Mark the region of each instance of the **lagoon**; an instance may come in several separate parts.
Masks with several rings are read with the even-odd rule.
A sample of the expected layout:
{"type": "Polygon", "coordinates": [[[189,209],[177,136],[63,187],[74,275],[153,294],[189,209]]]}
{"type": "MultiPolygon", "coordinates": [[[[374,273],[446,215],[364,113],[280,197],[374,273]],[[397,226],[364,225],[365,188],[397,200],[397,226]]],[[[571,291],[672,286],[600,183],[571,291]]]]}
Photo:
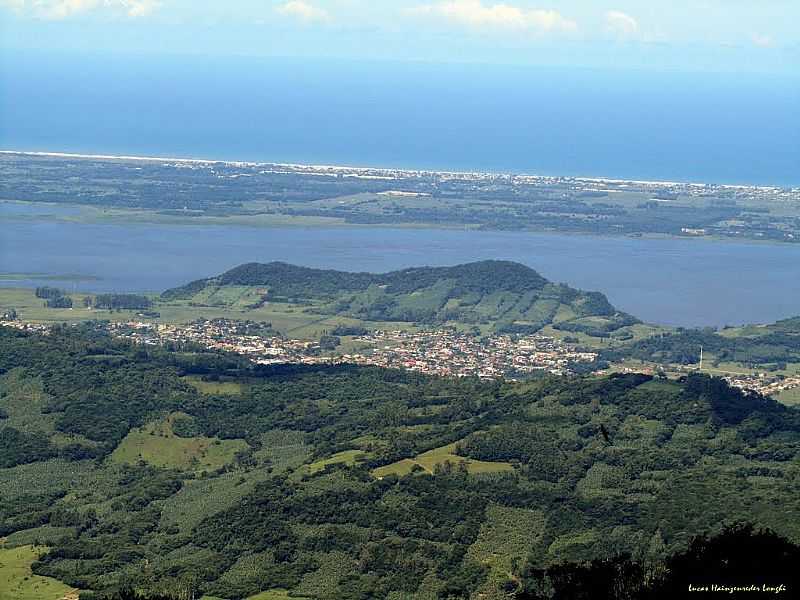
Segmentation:
{"type": "MultiPolygon", "coordinates": [[[[38,210],[0,203],[0,274],[29,273],[48,275],[77,274],[61,285],[75,291],[160,291],[195,279],[213,276],[244,262],[280,260],[306,266],[344,270],[380,272],[412,266],[453,264],[486,259],[507,259],[527,264],[549,279],[583,289],[602,291],[618,307],[649,322],[680,326],[718,326],[769,322],[800,314],[800,245],[743,243],[693,239],[618,238],[519,232],[486,232],[430,229],[351,227],[298,227],[260,228],[225,225],[125,224],[78,223],[52,217],[68,207],[43,206],[38,210]]],[[[0,278],[0,285],[22,287],[41,285],[41,280],[0,278]]]]}

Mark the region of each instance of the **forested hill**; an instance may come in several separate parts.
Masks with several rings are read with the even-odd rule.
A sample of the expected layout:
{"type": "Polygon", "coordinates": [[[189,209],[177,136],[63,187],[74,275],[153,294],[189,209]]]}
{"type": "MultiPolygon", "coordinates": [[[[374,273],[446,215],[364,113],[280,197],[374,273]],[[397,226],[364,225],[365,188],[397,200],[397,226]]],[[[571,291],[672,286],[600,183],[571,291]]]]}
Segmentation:
{"type": "MultiPolygon", "coordinates": [[[[82,591],[81,599],[104,599],[101,593],[130,586],[142,592],[170,592],[176,598],[209,596],[229,600],[296,597],[321,600],[506,598],[520,600],[562,600],[568,598],[674,598],[683,596],[633,594],[633,586],[658,586],[661,576],[671,574],[685,591],[691,557],[678,564],[668,556],[691,550],[691,535],[717,532],[727,523],[742,521],[773,529],[794,542],[800,541],[800,412],[763,397],[731,388],[723,381],[696,374],[674,381],[636,374],[577,378],[548,377],[525,383],[430,377],[412,372],[350,366],[256,366],[241,358],[186,347],[170,349],[116,341],[88,327],[55,328],[48,336],[0,328],[0,583],[15,573],[14,557],[27,556],[35,574],[25,584],[33,588],[46,575],[82,591]],[[595,560],[594,567],[622,580],[630,594],[598,593],[592,574],[573,564],[595,560]],[[636,565],[612,558],[622,553],[635,558],[636,565]]],[[[787,570],[769,563],[770,570],[737,572],[747,585],[787,570]]],[[[711,571],[701,564],[692,581],[705,582],[711,571]]],[[[754,552],[748,538],[739,547],[754,552]]]]}
{"type": "Polygon", "coordinates": [[[312,303],[321,313],[344,315],[365,320],[434,323],[453,321],[471,324],[492,324],[496,330],[526,332],[535,331],[553,322],[568,330],[595,332],[608,332],[636,322],[634,318],[615,309],[601,293],[580,291],[562,284],[553,284],[528,266],[508,261],[482,261],[448,267],[417,267],[381,274],[347,272],[307,268],[279,262],[243,264],[217,277],[195,281],[184,286],[166,291],[161,298],[166,301],[188,301],[203,303],[230,296],[219,291],[234,288],[257,288],[256,303],[273,302],[312,303]]]}
{"type": "Polygon", "coordinates": [[[532,269],[515,262],[489,260],[448,267],[428,267],[410,268],[383,274],[359,273],[303,267],[280,262],[260,263],[249,263],[238,266],[217,277],[193,282],[184,287],[166,291],[165,296],[176,297],[190,295],[200,288],[210,284],[244,286],[268,286],[274,295],[304,298],[316,298],[336,295],[342,292],[362,291],[374,285],[387,287],[387,293],[411,293],[434,285],[441,280],[452,280],[458,286],[456,292],[488,293],[508,291],[518,293],[542,289],[549,282],[532,269]]]}

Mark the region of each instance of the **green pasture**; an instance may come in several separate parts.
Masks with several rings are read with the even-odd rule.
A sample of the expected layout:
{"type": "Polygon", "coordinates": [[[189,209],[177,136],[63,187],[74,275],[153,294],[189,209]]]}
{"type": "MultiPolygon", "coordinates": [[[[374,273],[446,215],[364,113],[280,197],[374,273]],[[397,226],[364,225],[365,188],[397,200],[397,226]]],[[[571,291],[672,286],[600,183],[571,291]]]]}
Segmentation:
{"type": "Polygon", "coordinates": [[[54,579],[31,574],[31,565],[47,549],[42,547],[28,546],[6,549],[0,544],[0,600],[61,600],[69,595],[73,598],[77,598],[76,590],[54,579]]]}
{"type": "Polygon", "coordinates": [[[457,443],[453,443],[419,454],[413,459],[404,459],[385,466],[376,468],[372,472],[373,476],[380,478],[392,474],[403,476],[411,473],[415,466],[421,467],[425,472],[433,474],[437,465],[442,465],[447,462],[455,466],[463,463],[470,474],[505,472],[513,470],[512,464],[504,462],[490,462],[471,459],[459,456],[455,454],[457,443]]]}
{"type": "Polygon", "coordinates": [[[245,387],[243,383],[235,381],[205,381],[199,376],[186,376],[181,379],[196,389],[200,393],[208,395],[237,395],[241,393],[245,387]]]}
{"type": "Polygon", "coordinates": [[[776,396],[776,399],[782,403],[791,406],[795,406],[800,405],[800,388],[794,388],[792,389],[783,391],[776,396]]]}
{"type": "Polygon", "coordinates": [[[200,437],[182,438],[175,435],[171,426],[171,419],[156,423],[151,423],[141,428],[135,428],[125,437],[111,455],[111,461],[122,464],[135,464],[141,461],[160,467],[200,471],[216,469],[232,462],[237,452],[247,449],[249,445],[243,440],[222,440],[215,438],[200,437]]]}
{"type": "Polygon", "coordinates": [[[324,470],[328,465],[339,464],[344,464],[348,466],[354,466],[359,462],[366,458],[366,454],[360,450],[348,450],[337,453],[326,459],[316,461],[308,465],[308,472],[312,474],[324,470]]]}

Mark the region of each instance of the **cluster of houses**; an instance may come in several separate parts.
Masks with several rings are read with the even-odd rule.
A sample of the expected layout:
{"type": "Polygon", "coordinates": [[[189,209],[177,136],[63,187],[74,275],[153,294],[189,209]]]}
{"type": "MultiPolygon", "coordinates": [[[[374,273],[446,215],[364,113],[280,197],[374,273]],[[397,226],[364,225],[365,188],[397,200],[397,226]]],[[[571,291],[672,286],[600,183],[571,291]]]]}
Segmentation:
{"type": "Polygon", "coordinates": [[[145,344],[194,343],[210,349],[232,352],[246,356],[258,364],[296,363],[303,364],[334,364],[345,363],[406,369],[434,375],[489,378],[523,376],[538,372],[569,374],[576,363],[594,363],[597,359],[597,353],[577,351],[556,339],[540,335],[517,337],[502,335],[482,337],[446,330],[413,332],[401,331],[378,331],[354,338],[355,346],[362,348],[356,353],[326,353],[318,342],[286,338],[278,335],[263,335],[243,333],[236,321],[219,319],[198,321],[187,325],[156,324],[145,322],[113,323],[107,326],[114,336],[145,344]]]}
{"type": "Polygon", "coordinates": [[[523,376],[538,372],[558,374],[569,374],[576,363],[594,363],[597,359],[597,353],[576,351],[557,339],[540,335],[519,336],[499,335],[480,337],[448,330],[418,332],[398,331],[377,331],[355,339],[370,349],[357,354],[343,354],[342,360],[355,363],[407,369],[435,375],[490,378],[523,376]]]}
{"type": "Polygon", "coordinates": [[[776,396],[785,391],[800,388],[800,376],[793,376],[785,377],[761,372],[752,374],[738,374],[725,376],[724,378],[731,386],[746,390],[754,391],[766,396],[776,396]]]}
{"type": "Polygon", "coordinates": [[[139,343],[158,345],[169,343],[182,344],[193,343],[211,349],[244,355],[259,364],[297,363],[316,364],[324,361],[320,356],[321,350],[318,343],[310,341],[285,338],[276,334],[268,335],[250,333],[243,329],[240,322],[224,319],[194,321],[186,325],[162,324],[143,322],[109,323],[108,329],[112,335],[139,343]]]}

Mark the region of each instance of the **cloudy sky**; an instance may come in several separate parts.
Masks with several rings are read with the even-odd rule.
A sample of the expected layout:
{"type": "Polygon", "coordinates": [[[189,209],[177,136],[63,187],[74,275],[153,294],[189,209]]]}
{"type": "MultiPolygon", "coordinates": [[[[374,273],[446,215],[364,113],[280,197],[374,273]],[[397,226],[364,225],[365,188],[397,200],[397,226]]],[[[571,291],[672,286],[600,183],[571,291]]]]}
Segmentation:
{"type": "Polygon", "coordinates": [[[0,0],[0,49],[7,51],[81,52],[112,53],[337,57],[350,59],[467,62],[658,70],[796,72],[800,61],[800,0],[445,0],[239,0],[224,2],[208,0],[0,0]]]}

